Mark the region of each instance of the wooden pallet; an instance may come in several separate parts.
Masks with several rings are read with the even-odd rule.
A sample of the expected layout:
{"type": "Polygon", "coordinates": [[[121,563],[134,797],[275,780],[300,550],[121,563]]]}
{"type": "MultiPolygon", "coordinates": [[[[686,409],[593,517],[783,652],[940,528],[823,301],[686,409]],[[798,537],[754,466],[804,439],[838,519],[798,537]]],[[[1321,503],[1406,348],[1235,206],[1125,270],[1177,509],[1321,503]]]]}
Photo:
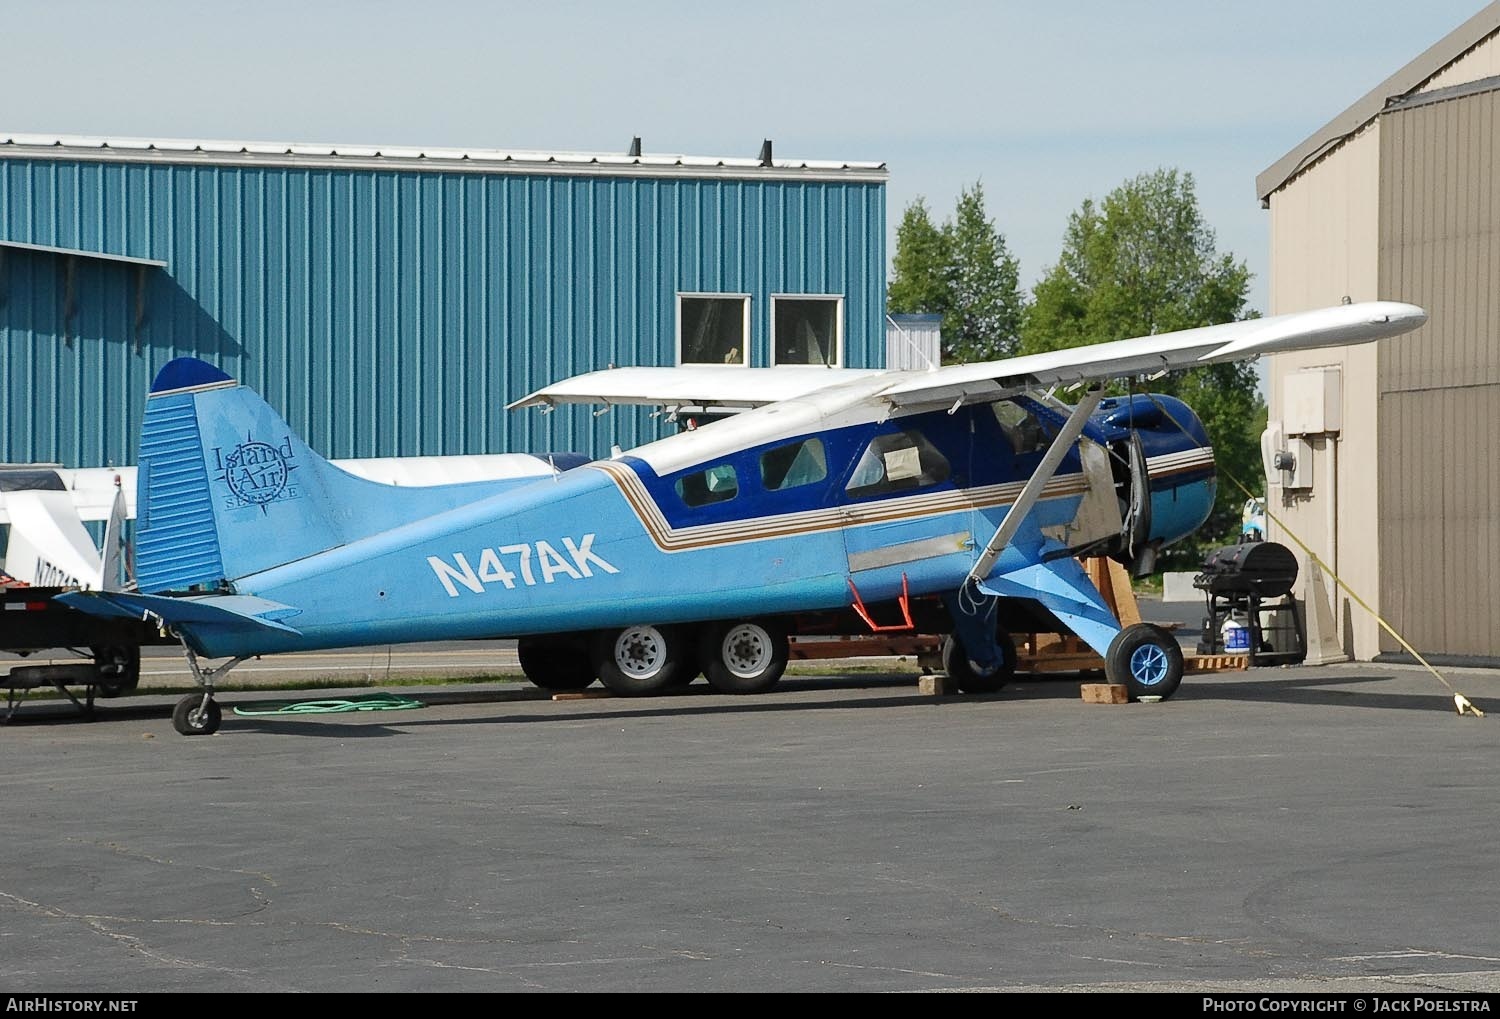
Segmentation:
{"type": "MultiPolygon", "coordinates": [[[[1104,659],[1074,635],[1030,634],[1018,638],[1018,671],[1036,673],[1077,672],[1104,672],[1104,659]]],[[[1126,567],[1110,559],[1097,558],[1085,561],[1086,569],[1108,606],[1113,610],[1123,626],[1143,622],[1126,567]]],[[[1208,656],[1184,655],[1184,673],[1203,673],[1246,670],[1250,664],[1249,655],[1218,655],[1208,656]]]]}
{"type": "MultiPolygon", "coordinates": [[[[851,636],[803,636],[791,638],[790,657],[793,661],[840,659],[867,657],[909,657],[925,668],[940,668],[941,635],[909,633],[877,633],[851,636]]],[[[1045,633],[1017,634],[1018,673],[1103,673],[1105,665],[1101,657],[1076,636],[1045,633]]],[[[1084,565],[1104,599],[1125,627],[1143,621],[1126,568],[1112,560],[1096,558],[1085,561],[1084,565]]],[[[1250,666],[1248,655],[1187,656],[1183,659],[1186,673],[1201,673],[1244,670],[1250,666]]]]}

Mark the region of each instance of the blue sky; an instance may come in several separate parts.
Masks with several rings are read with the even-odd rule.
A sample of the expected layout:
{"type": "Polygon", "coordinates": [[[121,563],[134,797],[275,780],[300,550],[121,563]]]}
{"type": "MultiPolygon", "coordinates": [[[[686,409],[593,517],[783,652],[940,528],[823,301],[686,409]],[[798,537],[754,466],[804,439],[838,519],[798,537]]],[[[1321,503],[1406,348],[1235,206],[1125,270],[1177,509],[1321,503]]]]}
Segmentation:
{"type": "Polygon", "coordinates": [[[1254,195],[1255,174],[1483,6],[1476,0],[1338,0],[1120,3],[764,2],[738,5],[640,0],[628,4],[554,0],[545,4],[284,0],[5,0],[7,85],[0,130],[12,132],[416,144],[485,148],[621,151],[639,134],[647,151],[753,155],[768,136],[783,157],[886,161],[891,236],[905,206],[920,194],[941,219],[963,186],[982,180],[992,214],[1031,283],[1056,259],[1068,213],[1136,174],[1165,166],[1191,172],[1221,249],[1246,260],[1255,276],[1250,303],[1264,310],[1268,222],[1254,195]]]}

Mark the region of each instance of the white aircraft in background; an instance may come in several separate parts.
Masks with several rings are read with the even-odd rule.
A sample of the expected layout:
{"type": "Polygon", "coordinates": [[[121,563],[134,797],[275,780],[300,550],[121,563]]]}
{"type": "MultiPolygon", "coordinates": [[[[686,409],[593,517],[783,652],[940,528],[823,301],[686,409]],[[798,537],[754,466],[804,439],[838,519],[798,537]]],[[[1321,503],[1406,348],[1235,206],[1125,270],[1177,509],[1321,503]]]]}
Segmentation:
{"type": "MultiPolygon", "coordinates": [[[[137,467],[66,468],[55,464],[0,464],[0,525],[9,527],[0,572],[13,585],[119,591],[131,586],[130,558],[124,547],[124,522],[136,517],[137,467]],[[103,540],[98,545],[85,524],[106,522],[103,540]]],[[[418,487],[548,477],[584,458],[559,462],[558,455],[496,454],[345,459],[331,462],[347,473],[384,485],[418,487]]]]}

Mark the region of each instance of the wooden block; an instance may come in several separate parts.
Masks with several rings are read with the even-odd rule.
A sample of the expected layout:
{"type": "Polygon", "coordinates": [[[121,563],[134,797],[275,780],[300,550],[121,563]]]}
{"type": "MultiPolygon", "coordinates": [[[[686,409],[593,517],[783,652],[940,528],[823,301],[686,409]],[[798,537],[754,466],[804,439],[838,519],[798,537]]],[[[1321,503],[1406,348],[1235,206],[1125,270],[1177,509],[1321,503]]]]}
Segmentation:
{"type": "Polygon", "coordinates": [[[919,678],[919,691],[920,695],[937,696],[945,695],[951,692],[951,683],[946,675],[924,675],[919,678]]]}
{"type": "Polygon", "coordinates": [[[554,701],[566,701],[592,699],[601,699],[613,696],[608,689],[587,689],[582,691],[554,692],[551,698],[554,701]]]}
{"type": "Polygon", "coordinates": [[[1128,690],[1123,684],[1082,684],[1081,689],[1081,695],[1084,703],[1117,704],[1123,704],[1128,702],[1128,690]]]}
{"type": "Polygon", "coordinates": [[[1203,673],[1227,671],[1243,671],[1249,668],[1249,655],[1226,655],[1207,656],[1197,655],[1184,657],[1184,671],[1188,673],[1203,673]]]}

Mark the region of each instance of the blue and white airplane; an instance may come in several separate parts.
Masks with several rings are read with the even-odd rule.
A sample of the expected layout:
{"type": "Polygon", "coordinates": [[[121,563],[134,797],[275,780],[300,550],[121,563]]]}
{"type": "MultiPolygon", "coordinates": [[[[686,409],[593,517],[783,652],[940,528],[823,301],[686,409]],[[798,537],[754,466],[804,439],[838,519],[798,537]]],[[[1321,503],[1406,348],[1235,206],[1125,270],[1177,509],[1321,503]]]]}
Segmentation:
{"type": "Polygon", "coordinates": [[[527,677],[547,689],[580,689],[598,678],[617,695],[655,694],[704,674],[718,691],[752,694],[772,687],[788,663],[788,636],[851,613],[949,634],[944,661],[961,691],[996,690],[1016,667],[1012,630],[1067,628],[1105,658],[1107,676],[1137,695],[1171,696],[1184,668],[1175,639],[1148,623],[1122,628],[1075,557],[1108,555],[1146,569],[1159,549],[1200,527],[1215,500],[1215,469],[1207,437],[1190,408],[1167,396],[1104,397],[1097,383],[1290,350],[1361,343],[1415,330],[1427,317],[1412,304],[1373,301],[985,363],[912,371],[716,367],[614,369],[566,380],[511,405],[546,407],[566,402],[651,404],[688,412],[738,412],[603,460],[553,458],[557,474],[452,485],[398,488],[361,479],[322,459],[258,396],[206,362],[179,358],[160,370],[146,404],[138,478],[135,592],[76,592],[60,597],[84,611],[153,619],[179,636],[203,694],[184,697],[173,717],[183,734],[211,734],[221,721],[213,680],[246,658],[269,653],[445,639],[515,637],[527,677]],[[1074,407],[1053,398],[1054,389],[1090,387],[1074,407]],[[206,670],[198,657],[231,659],[206,670]]]}

